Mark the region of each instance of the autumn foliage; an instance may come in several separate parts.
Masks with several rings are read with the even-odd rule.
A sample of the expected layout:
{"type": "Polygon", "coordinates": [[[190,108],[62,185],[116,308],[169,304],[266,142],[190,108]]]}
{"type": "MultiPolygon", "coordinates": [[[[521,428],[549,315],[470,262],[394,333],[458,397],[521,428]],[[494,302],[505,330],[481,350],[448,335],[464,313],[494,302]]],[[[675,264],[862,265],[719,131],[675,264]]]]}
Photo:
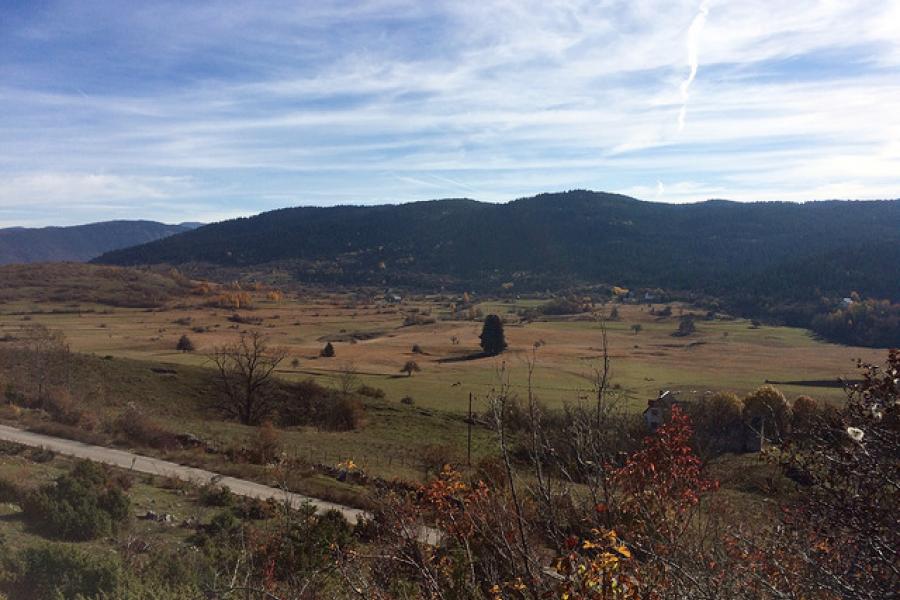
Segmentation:
{"type": "Polygon", "coordinates": [[[253,304],[252,296],[248,292],[238,291],[232,291],[218,294],[210,298],[206,303],[207,306],[226,309],[242,309],[252,308],[253,304]]]}

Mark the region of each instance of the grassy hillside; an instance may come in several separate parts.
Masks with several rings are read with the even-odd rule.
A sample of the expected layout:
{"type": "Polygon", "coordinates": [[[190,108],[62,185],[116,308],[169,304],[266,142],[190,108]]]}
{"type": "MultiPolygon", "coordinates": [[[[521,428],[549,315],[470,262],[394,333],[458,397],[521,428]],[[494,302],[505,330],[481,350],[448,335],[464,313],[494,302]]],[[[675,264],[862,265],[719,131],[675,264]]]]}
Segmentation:
{"type": "Polygon", "coordinates": [[[42,263],[26,265],[0,265],[0,304],[17,305],[24,311],[35,303],[50,302],[71,305],[54,307],[58,311],[84,310],[81,304],[94,304],[135,307],[152,307],[187,293],[189,282],[173,273],[163,273],[144,270],[73,263],[42,263]]]}

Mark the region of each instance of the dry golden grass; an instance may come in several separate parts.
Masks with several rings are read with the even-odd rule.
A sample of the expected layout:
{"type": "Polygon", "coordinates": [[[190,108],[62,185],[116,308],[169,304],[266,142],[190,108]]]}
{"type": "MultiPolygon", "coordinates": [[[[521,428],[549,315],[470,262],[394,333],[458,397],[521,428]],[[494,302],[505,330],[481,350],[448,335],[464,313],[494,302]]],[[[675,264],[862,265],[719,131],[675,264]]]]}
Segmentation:
{"type": "MultiPolygon", "coordinates": [[[[447,308],[439,302],[425,299],[401,305],[351,303],[349,296],[333,293],[274,296],[267,291],[252,291],[255,309],[239,312],[259,321],[259,325],[231,322],[234,311],[207,307],[203,296],[189,296],[167,304],[165,309],[105,308],[68,302],[64,313],[49,312],[62,307],[52,302],[10,302],[0,305],[0,336],[13,335],[29,321],[64,331],[74,351],[176,364],[206,365],[206,353],[236,338],[241,331],[260,330],[290,354],[279,371],[286,378],[314,377],[324,383],[333,383],[347,368],[356,371],[361,382],[385,389],[389,400],[411,395],[418,406],[465,411],[469,391],[483,397],[498,383],[498,368],[505,367],[514,390],[524,390],[531,347],[540,339],[534,383],[538,396],[550,405],[576,401],[589,393],[593,369],[600,359],[601,323],[581,318],[519,324],[512,311],[529,303],[484,303],[483,312],[496,312],[506,319],[509,350],[500,357],[453,362],[440,360],[477,351],[481,323],[441,320],[447,308]],[[437,319],[434,324],[403,326],[404,314],[416,308],[437,319]],[[186,333],[198,349],[193,354],[175,351],[177,340],[186,333]],[[409,378],[398,373],[405,362],[414,359],[423,370],[409,378]],[[318,357],[327,340],[337,349],[335,358],[318,357]],[[414,345],[420,345],[422,354],[411,352],[414,345]]],[[[677,389],[687,393],[726,389],[744,394],[767,381],[821,380],[854,375],[855,359],[879,360],[881,351],[820,342],[804,330],[781,327],[752,328],[748,321],[697,321],[697,334],[682,338],[673,337],[680,311],[690,308],[675,306],[672,318],[657,319],[646,306],[619,306],[620,321],[607,323],[614,382],[637,409],[660,389],[677,389]],[[635,335],[630,326],[639,322],[643,329],[635,335]]],[[[841,390],[816,387],[782,386],[788,396],[808,394],[828,401],[842,398],[841,390]]]]}

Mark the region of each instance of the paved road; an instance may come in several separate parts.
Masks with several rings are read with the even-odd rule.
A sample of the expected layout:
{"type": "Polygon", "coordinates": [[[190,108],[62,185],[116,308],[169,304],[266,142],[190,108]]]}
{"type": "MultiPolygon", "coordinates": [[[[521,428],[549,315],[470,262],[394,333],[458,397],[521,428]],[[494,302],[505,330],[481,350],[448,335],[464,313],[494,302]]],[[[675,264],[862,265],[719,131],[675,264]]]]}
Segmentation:
{"type": "Polygon", "coordinates": [[[28,446],[45,448],[61,454],[103,463],[122,468],[153,475],[172,477],[200,485],[213,481],[226,486],[237,495],[262,499],[275,498],[281,501],[289,501],[292,507],[297,508],[308,502],[319,512],[337,510],[351,523],[355,524],[358,516],[365,515],[364,511],[350,507],[300,495],[250,481],[220,475],[210,471],[178,464],[121,450],[86,444],[79,442],[26,431],[0,424],[0,439],[28,446]]]}

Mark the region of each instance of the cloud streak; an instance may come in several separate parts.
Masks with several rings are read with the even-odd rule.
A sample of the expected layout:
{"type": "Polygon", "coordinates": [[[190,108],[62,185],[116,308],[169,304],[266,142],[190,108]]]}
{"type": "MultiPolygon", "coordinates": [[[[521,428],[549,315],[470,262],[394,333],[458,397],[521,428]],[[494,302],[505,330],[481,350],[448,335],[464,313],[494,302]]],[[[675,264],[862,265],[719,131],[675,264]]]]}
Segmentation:
{"type": "Polygon", "coordinates": [[[687,34],[687,60],[689,68],[688,77],[680,84],[681,106],[678,116],[678,131],[680,132],[684,130],[690,88],[697,75],[699,63],[699,39],[709,13],[709,0],[702,0],[698,12],[692,21],[687,34]]]}
{"type": "Polygon", "coordinates": [[[56,2],[45,10],[4,8],[0,25],[0,223],[23,224],[103,219],[131,205],[133,214],[170,221],[216,218],[305,203],[392,202],[465,195],[493,202],[544,191],[581,187],[638,193],[649,200],[688,201],[710,198],[809,200],[846,190],[856,197],[898,196],[897,141],[900,135],[900,50],[886,22],[897,12],[891,1],[795,2],[718,0],[712,7],[692,0],[592,0],[428,3],[380,0],[357,3],[317,2],[217,3],[151,2],[129,9],[96,0],[56,2]],[[698,80],[701,36],[703,72],[698,80]],[[690,99],[690,127],[683,127],[690,99]]]}

